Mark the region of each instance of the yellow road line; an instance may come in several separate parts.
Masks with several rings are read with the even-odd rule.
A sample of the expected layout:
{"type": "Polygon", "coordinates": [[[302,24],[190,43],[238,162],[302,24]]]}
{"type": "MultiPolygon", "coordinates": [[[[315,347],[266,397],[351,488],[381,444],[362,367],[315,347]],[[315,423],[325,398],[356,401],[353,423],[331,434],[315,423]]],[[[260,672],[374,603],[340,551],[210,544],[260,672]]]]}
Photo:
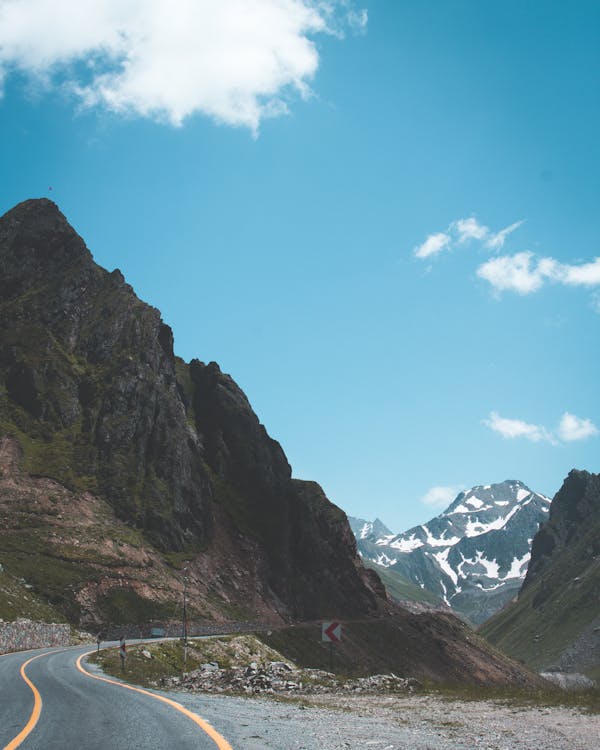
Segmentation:
{"type": "MultiPolygon", "coordinates": [[[[180,704],[170,699],[140,688],[125,683],[94,675],[83,668],[81,664],[82,659],[96,652],[95,649],[81,655],[76,662],[77,669],[88,677],[101,681],[145,695],[160,701],[170,706],[186,716],[199,726],[214,742],[217,746],[219,750],[233,750],[232,746],[207,722],[196,714],[190,711],[180,704]]],[[[10,750],[10,748],[5,748],[5,750],[10,750]]]]}
{"type": "Polygon", "coordinates": [[[21,731],[3,750],[13,750],[21,745],[32,731],[38,722],[42,707],[42,700],[39,692],[36,687],[27,676],[25,669],[31,662],[43,656],[47,656],[48,652],[33,657],[24,662],[21,667],[20,672],[21,676],[30,688],[34,696],[34,706],[28,722],[21,731]]]}

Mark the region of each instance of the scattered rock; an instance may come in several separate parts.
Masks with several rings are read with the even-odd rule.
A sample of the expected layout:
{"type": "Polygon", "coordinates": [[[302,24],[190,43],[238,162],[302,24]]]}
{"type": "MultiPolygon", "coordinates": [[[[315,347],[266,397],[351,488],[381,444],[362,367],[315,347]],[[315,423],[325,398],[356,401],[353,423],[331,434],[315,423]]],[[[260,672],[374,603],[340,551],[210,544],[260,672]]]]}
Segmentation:
{"type": "Polygon", "coordinates": [[[585,675],[578,673],[568,673],[554,671],[541,673],[542,677],[565,691],[573,691],[593,689],[597,684],[585,675]]]}
{"type": "Polygon", "coordinates": [[[246,694],[300,694],[305,695],[329,693],[342,690],[354,693],[383,694],[398,692],[407,693],[412,692],[421,684],[413,678],[402,678],[392,674],[366,677],[345,681],[340,680],[332,673],[316,669],[299,669],[287,662],[270,662],[262,666],[255,662],[242,666],[226,669],[221,668],[214,662],[210,662],[187,674],[183,679],[173,677],[165,682],[166,686],[179,686],[192,692],[230,692],[246,694]]]}

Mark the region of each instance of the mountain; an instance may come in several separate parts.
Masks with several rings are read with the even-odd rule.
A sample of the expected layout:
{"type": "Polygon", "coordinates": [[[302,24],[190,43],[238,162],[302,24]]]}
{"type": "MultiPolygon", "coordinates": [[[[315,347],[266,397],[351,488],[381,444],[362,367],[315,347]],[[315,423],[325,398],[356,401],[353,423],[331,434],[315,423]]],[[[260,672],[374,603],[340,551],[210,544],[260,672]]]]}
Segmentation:
{"type": "Polygon", "coordinates": [[[482,634],[505,651],[537,669],[554,669],[583,672],[597,679],[600,675],[600,514],[600,474],[572,470],[552,502],[549,517],[533,540],[530,565],[518,599],[487,622],[481,630],[482,634]]]}
{"type": "Polygon", "coordinates": [[[317,483],[293,479],[284,451],[260,423],[242,390],[215,363],[185,362],[174,355],[172,332],[156,310],[138,299],[119,271],[103,270],[53,202],[44,199],[22,202],[0,219],[0,564],[13,590],[19,580],[77,623],[127,622],[171,615],[180,603],[183,575],[188,581],[191,605],[199,617],[310,619],[323,616],[360,617],[386,610],[385,592],[376,574],[362,567],[345,514],[327,499],[317,483]]]}
{"type": "Polygon", "coordinates": [[[351,529],[357,539],[365,540],[378,539],[387,536],[394,536],[392,532],[386,527],[380,519],[370,522],[363,519],[360,519],[349,516],[348,519],[351,529]]]}
{"type": "Polygon", "coordinates": [[[431,592],[413,583],[393,568],[380,564],[379,560],[387,560],[382,554],[380,544],[386,539],[392,539],[395,535],[379,518],[372,522],[348,516],[348,521],[357,541],[358,549],[365,567],[376,571],[383,583],[389,596],[409,609],[420,611],[422,607],[415,607],[414,603],[430,606],[426,608],[446,607],[440,598],[431,592]]]}
{"type": "Polygon", "coordinates": [[[375,563],[381,565],[380,559],[378,557],[379,550],[377,546],[380,541],[387,539],[395,536],[379,518],[374,521],[367,521],[363,519],[348,517],[349,523],[352,531],[357,541],[358,548],[362,557],[375,563]]]}
{"type": "Polygon", "coordinates": [[[189,619],[212,626],[229,620],[248,629],[263,625],[274,633],[286,622],[312,621],[339,617],[367,634],[363,649],[381,652],[382,633],[394,631],[394,659],[402,663],[408,635],[415,649],[408,663],[419,662],[433,678],[533,686],[537,680],[522,666],[501,655],[450,614],[410,612],[389,601],[378,575],[362,565],[346,515],[328,500],[317,483],[292,479],[290,466],[280,445],[268,435],[239,386],[214,363],[185,362],[173,354],[173,334],[156,310],[138,299],[119,271],[108,272],[97,265],[85,245],[52,201],[34,199],[20,204],[0,218],[0,618],[62,619],[93,630],[180,621],[182,598],[186,593],[189,619]]]}
{"type": "Polygon", "coordinates": [[[461,493],[445,511],[427,523],[395,536],[385,533],[378,538],[372,533],[357,536],[358,549],[363,557],[398,574],[423,589],[431,592],[475,623],[481,623],[505,605],[518,591],[524,578],[529,560],[531,543],[540,523],[546,519],[550,503],[548,498],[530,490],[520,481],[508,480],[498,484],[476,487],[461,493]]]}

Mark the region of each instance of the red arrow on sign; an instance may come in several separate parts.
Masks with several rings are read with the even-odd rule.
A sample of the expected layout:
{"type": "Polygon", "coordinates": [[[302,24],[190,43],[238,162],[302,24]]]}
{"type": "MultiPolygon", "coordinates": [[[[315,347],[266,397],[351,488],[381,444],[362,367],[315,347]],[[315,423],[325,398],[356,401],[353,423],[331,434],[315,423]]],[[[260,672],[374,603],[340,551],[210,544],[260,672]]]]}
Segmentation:
{"type": "Polygon", "coordinates": [[[342,638],[342,623],[335,621],[322,622],[322,641],[334,643],[335,642],[340,642],[342,638]]]}

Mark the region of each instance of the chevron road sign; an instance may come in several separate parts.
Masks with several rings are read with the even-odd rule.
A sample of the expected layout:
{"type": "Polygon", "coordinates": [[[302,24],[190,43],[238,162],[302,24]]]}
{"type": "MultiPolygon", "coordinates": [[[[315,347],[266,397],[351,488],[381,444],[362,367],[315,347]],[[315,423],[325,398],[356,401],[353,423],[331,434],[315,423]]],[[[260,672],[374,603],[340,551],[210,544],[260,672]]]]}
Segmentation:
{"type": "Polygon", "coordinates": [[[335,621],[327,621],[322,623],[322,642],[337,643],[342,640],[342,623],[335,621]]]}

